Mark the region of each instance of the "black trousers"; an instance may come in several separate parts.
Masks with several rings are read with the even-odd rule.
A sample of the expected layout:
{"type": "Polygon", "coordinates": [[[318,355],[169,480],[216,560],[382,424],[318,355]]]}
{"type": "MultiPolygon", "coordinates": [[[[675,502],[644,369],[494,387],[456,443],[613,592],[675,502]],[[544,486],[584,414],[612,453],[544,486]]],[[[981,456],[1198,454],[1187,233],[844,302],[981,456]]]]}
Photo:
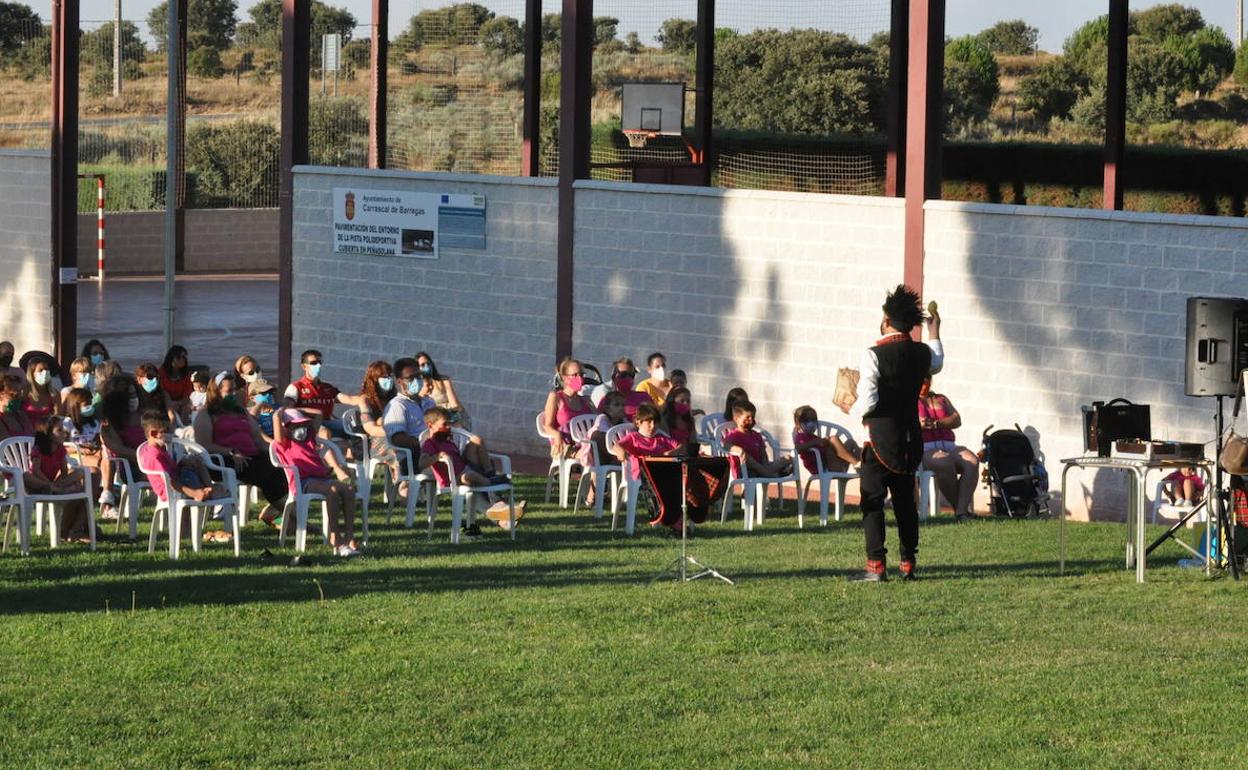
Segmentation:
{"type": "Polygon", "coordinates": [[[891,493],[903,560],[914,558],[917,552],[919,536],[918,512],[915,497],[915,474],[895,473],[883,465],[869,446],[865,451],[859,471],[867,559],[884,560],[886,556],[884,505],[886,494],[891,493]]]}
{"type": "Polygon", "coordinates": [[[237,479],[240,484],[249,484],[258,487],[267,503],[280,512],[288,492],[288,486],[284,471],[272,465],[266,451],[249,457],[245,467],[241,470],[234,464],[232,456],[223,456],[224,463],[235,469],[237,479]]]}

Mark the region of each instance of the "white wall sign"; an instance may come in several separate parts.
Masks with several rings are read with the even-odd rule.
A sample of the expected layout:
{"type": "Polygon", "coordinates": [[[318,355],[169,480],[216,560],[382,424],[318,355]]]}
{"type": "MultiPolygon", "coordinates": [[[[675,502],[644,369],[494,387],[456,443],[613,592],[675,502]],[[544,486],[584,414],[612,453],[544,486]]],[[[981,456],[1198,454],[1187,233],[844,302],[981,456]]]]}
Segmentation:
{"type": "Polygon", "coordinates": [[[398,191],[385,191],[334,187],[333,195],[334,252],[436,259],[438,255],[437,241],[439,196],[435,194],[398,191]]]}

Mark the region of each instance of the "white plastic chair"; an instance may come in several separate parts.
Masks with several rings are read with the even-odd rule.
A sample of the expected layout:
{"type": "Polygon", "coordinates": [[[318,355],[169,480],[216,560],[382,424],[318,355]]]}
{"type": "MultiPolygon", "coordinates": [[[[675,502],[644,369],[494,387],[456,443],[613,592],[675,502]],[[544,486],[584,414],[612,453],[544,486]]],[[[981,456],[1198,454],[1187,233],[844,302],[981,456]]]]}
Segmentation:
{"type": "MultiPolygon", "coordinates": [[[[398,498],[397,487],[391,475],[389,466],[382,460],[372,456],[371,437],[363,428],[360,412],[359,408],[352,407],[344,411],[342,418],[345,431],[360,442],[362,448],[356,463],[356,471],[357,485],[366,479],[371,496],[371,485],[378,471],[382,471],[383,481],[383,501],[387,504],[386,515],[387,524],[389,522],[394,503],[398,498]]],[[[416,494],[418,490],[414,490],[408,494],[416,494]]]]}
{"type": "MultiPolygon", "coordinates": [[[[557,474],[558,479],[560,500],[560,508],[567,508],[571,474],[574,468],[580,468],[584,472],[581,462],[576,457],[560,457],[551,459],[546,478],[544,501],[550,503],[552,481],[557,474]]],[[[538,412],[535,421],[538,434],[548,442],[552,439],[543,422],[544,413],[538,412]]]]}
{"type": "Polygon", "coordinates": [[[708,445],[712,454],[714,455],[718,454],[718,448],[715,437],[715,430],[718,426],[727,422],[722,413],[716,412],[700,416],[698,423],[698,437],[701,442],[708,445]]]}
{"type": "Polygon", "coordinates": [[[589,467],[583,467],[573,503],[573,514],[577,512],[584,488],[592,476],[595,490],[595,518],[602,518],[604,511],[604,497],[611,477],[615,477],[615,482],[611,487],[613,498],[619,495],[619,481],[623,473],[621,466],[614,462],[614,456],[608,461],[600,456],[597,444],[590,434],[597,420],[595,415],[581,415],[572,419],[569,424],[569,433],[573,440],[587,449],[591,463],[589,467]]]}
{"type": "MultiPolygon", "coordinates": [[[[34,445],[34,437],[19,436],[0,441],[0,471],[7,475],[9,487],[8,497],[11,517],[12,506],[16,506],[19,518],[18,529],[20,551],[24,556],[30,553],[30,527],[32,511],[37,517],[47,514],[50,546],[56,549],[59,545],[59,522],[56,514],[60,505],[77,500],[86,500],[91,550],[96,548],[94,510],[90,469],[83,466],[84,488],[81,492],[58,494],[38,494],[27,491],[23,474],[31,469],[31,455],[34,445]]],[[[6,523],[6,543],[8,528],[6,523]]]]}
{"type": "Polygon", "coordinates": [[[220,497],[199,501],[181,495],[173,486],[167,473],[161,469],[144,467],[141,457],[137,463],[140,472],[147,476],[159,475],[164,481],[167,500],[157,499],[149,536],[149,552],[153,554],[162,522],[166,522],[169,534],[169,556],[173,559],[180,558],[181,522],[184,512],[190,511],[191,545],[194,552],[201,551],[201,539],[205,518],[209,509],[220,508],[226,513],[226,525],[231,529],[235,554],[240,556],[241,546],[238,519],[235,510],[237,495],[230,481],[234,478],[232,470],[214,460],[203,448],[194,442],[167,435],[168,450],[176,460],[191,454],[197,454],[210,471],[222,473],[227,493],[220,497]]]}
{"type": "MultiPolygon", "coordinates": [[[[801,491],[797,468],[799,461],[794,457],[793,469],[788,475],[780,477],[750,477],[747,464],[743,462],[733,463],[734,468],[729,488],[726,494],[721,515],[721,523],[726,522],[731,513],[733,497],[733,487],[742,487],[744,516],[744,529],[749,530],[764,523],[770,485],[775,484],[782,500],[783,494],[783,484],[792,482],[796,493],[800,496],[801,491]]],[[[723,444],[724,436],[736,427],[731,421],[715,426],[713,442],[719,456],[731,456],[723,444]]],[[[766,430],[755,428],[764,437],[773,459],[779,456],[783,450],[775,438],[766,430]]]]}
{"type": "Polygon", "coordinates": [[[935,471],[927,470],[921,464],[916,474],[919,492],[918,510],[921,520],[925,521],[939,515],[941,497],[935,481],[935,471]]]}
{"type": "MultiPolygon", "coordinates": [[[[1163,478],[1156,483],[1154,501],[1151,514],[1151,524],[1157,525],[1160,514],[1179,519],[1191,512],[1193,508],[1167,502],[1164,492],[1167,481],[1163,478]]],[[[1206,522],[1208,515],[1209,507],[1205,506],[1194,516],[1187,521],[1186,526],[1190,528],[1206,522]]]]}
{"type": "MultiPolygon", "coordinates": [[[[621,492],[625,501],[626,513],[625,532],[628,536],[633,534],[635,529],[636,510],[641,483],[640,479],[634,480],[625,468],[621,467],[618,477],[619,481],[613,488],[612,513],[611,530],[616,530],[621,492]]],[[[608,452],[614,456],[614,451],[621,438],[630,433],[637,432],[634,423],[627,422],[611,427],[607,432],[605,441],[608,452]]]]}
{"type": "MultiPolygon", "coordinates": [[[[806,478],[798,498],[798,520],[799,528],[803,527],[804,510],[810,485],[814,483],[819,483],[820,524],[826,527],[828,520],[829,490],[835,482],[835,521],[842,521],[845,493],[848,482],[858,478],[858,473],[851,471],[839,472],[826,469],[823,464],[822,451],[806,450],[814,456],[816,464],[816,472],[806,478]]],[[[840,425],[827,421],[819,420],[816,435],[821,438],[835,437],[844,442],[852,438],[852,434],[840,425]]],[[[794,472],[800,478],[805,469],[802,462],[802,458],[798,456],[795,447],[794,472]]],[[[794,444],[796,448],[796,438],[794,444]]]]}
{"type": "MultiPolygon", "coordinates": [[[[291,512],[295,513],[295,550],[301,552],[306,551],[307,523],[311,504],[318,501],[321,505],[322,542],[328,545],[330,526],[327,499],[322,494],[303,491],[302,479],[297,467],[281,463],[275,450],[276,442],[269,446],[270,463],[286,472],[288,481],[288,493],[283,512],[283,522],[279,534],[279,544],[284,546],[291,512]]],[[[362,524],[363,542],[367,543],[369,535],[368,523],[367,496],[361,498],[361,494],[367,495],[367,489],[356,478],[356,499],[362,524]]],[[[348,467],[339,448],[331,441],[317,438],[317,447],[320,452],[331,451],[343,468],[348,467]]]]}
{"type": "Polygon", "coordinates": [[[136,474],[129,460],[119,456],[104,447],[110,458],[113,470],[113,483],[120,487],[116,507],[118,515],[116,531],[120,531],[123,518],[128,520],[130,540],[138,539],[138,526],[139,514],[144,491],[151,493],[150,485],[142,474],[136,474]]]}
{"type": "MultiPolygon", "coordinates": [[[[490,459],[498,461],[502,468],[502,474],[508,478],[508,483],[483,486],[471,486],[460,483],[455,476],[453,464],[449,461],[445,462],[447,475],[451,483],[444,487],[432,473],[426,507],[430,539],[432,538],[438,497],[445,494],[450,497],[452,505],[452,515],[450,541],[458,545],[460,538],[460,524],[465,518],[469,527],[475,522],[476,494],[500,493],[507,492],[509,508],[508,530],[513,540],[516,536],[514,494],[510,456],[489,452],[490,459]],[[466,516],[464,510],[465,502],[467,506],[466,516]]],[[[460,428],[451,428],[451,438],[462,453],[469,440],[476,435],[460,428]]],[[[420,439],[422,443],[430,437],[427,429],[421,433],[420,439]]]]}

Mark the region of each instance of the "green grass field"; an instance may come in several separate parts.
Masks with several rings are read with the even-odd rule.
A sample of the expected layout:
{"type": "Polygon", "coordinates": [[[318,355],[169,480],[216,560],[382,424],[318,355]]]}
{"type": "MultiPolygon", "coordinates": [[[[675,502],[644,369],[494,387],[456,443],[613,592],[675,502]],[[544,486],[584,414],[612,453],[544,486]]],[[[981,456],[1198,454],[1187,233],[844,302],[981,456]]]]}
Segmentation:
{"type": "MultiPolygon", "coordinates": [[[[1056,576],[1056,521],[924,524],[918,584],[850,585],[843,577],[862,565],[859,517],[799,531],[789,505],[752,534],[739,521],[699,529],[692,551],[740,582],[649,583],[677,552],[680,542],[643,525],[632,539],[587,515],[534,505],[513,542],[498,529],[456,547],[448,544],[445,503],[435,541],[374,516],[374,539],[365,557],[343,562],[314,547],[314,567],[293,568],[271,533],[253,522],[244,533],[244,556],[218,545],[174,563],[137,545],[111,540],[93,555],[78,547],[0,558],[0,767],[394,767],[431,768],[1244,767],[1247,686],[1246,585],[1177,567],[1178,546],[1163,545],[1143,586],[1122,565],[1122,524],[1072,525],[1067,576],[1056,576]],[[278,558],[260,561],[265,546],[278,558]]],[[[522,493],[539,501],[540,479],[527,478],[522,493]]]]}

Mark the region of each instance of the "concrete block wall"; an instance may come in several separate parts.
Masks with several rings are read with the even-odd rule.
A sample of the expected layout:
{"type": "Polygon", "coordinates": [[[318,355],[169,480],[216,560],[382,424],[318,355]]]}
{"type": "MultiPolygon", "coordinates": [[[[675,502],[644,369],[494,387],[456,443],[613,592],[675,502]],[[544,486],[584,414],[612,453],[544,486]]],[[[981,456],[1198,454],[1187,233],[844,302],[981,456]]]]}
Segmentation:
{"type": "MultiPolygon", "coordinates": [[[[1060,458],[1082,454],[1080,405],[1121,396],[1151,406],[1153,437],[1205,443],[1214,439],[1214,399],[1184,396],[1186,301],[1189,296],[1248,296],[1248,222],[1235,218],[1163,215],[929,201],[926,207],[925,296],[939,300],[949,361],[935,388],[949,396],[965,418],[958,440],[976,447],[987,424],[1031,426],[1057,485],[1060,458]]],[[[1125,482],[1119,473],[1072,472],[1070,502],[1074,512],[1109,519],[1121,513],[1125,482]]]]}
{"type": "Polygon", "coordinates": [[[0,149],[0,275],[5,276],[0,286],[0,339],[12,341],[18,354],[31,349],[52,350],[51,275],[50,154],[45,151],[25,151],[0,149]]]}
{"type": "Polygon", "coordinates": [[[759,409],[760,423],[788,445],[794,407],[808,402],[825,418],[854,427],[831,403],[838,367],[857,367],[863,350],[875,340],[883,297],[902,275],[903,207],[899,199],[595,182],[580,182],[576,197],[574,347],[577,356],[604,369],[618,356],[630,355],[642,370],[647,353],[658,349],[667,355],[669,367],[687,370],[696,408],[722,410],[727,389],[743,386],[759,409]]]}
{"type": "MultiPolygon", "coordinates": [[[[279,211],[275,209],[193,209],[185,212],[185,259],[183,271],[189,273],[225,273],[276,272],[278,268],[279,234],[279,211]]],[[[111,276],[124,275],[159,274],[164,271],[164,243],[165,215],[163,211],[150,212],[106,212],[106,273],[111,276]]],[[[95,275],[97,263],[97,216],[93,213],[79,215],[78,236],[80,271],[82,275],[95,275]]]]}
{"type": "Polygon", "coordinates": [[[502,451],[542,452],[532,421],[548,390],[554,353],[555,267],[557,224],[557,192],[554,180],[312,167],[298,167],[295,176],[293,323],[292,357],[311,347],[325,353],[324,379],[356,393],[367,363],[427,351],[445,374],[453,377],[458,395],[473,416],[474,428],[502,451]],[[332,249],[331,190],[336,186],[458,194],[483,194],[487,200],[487,247],[484,251],[442,248],[439,260],[335,254],[332,249]]]}

